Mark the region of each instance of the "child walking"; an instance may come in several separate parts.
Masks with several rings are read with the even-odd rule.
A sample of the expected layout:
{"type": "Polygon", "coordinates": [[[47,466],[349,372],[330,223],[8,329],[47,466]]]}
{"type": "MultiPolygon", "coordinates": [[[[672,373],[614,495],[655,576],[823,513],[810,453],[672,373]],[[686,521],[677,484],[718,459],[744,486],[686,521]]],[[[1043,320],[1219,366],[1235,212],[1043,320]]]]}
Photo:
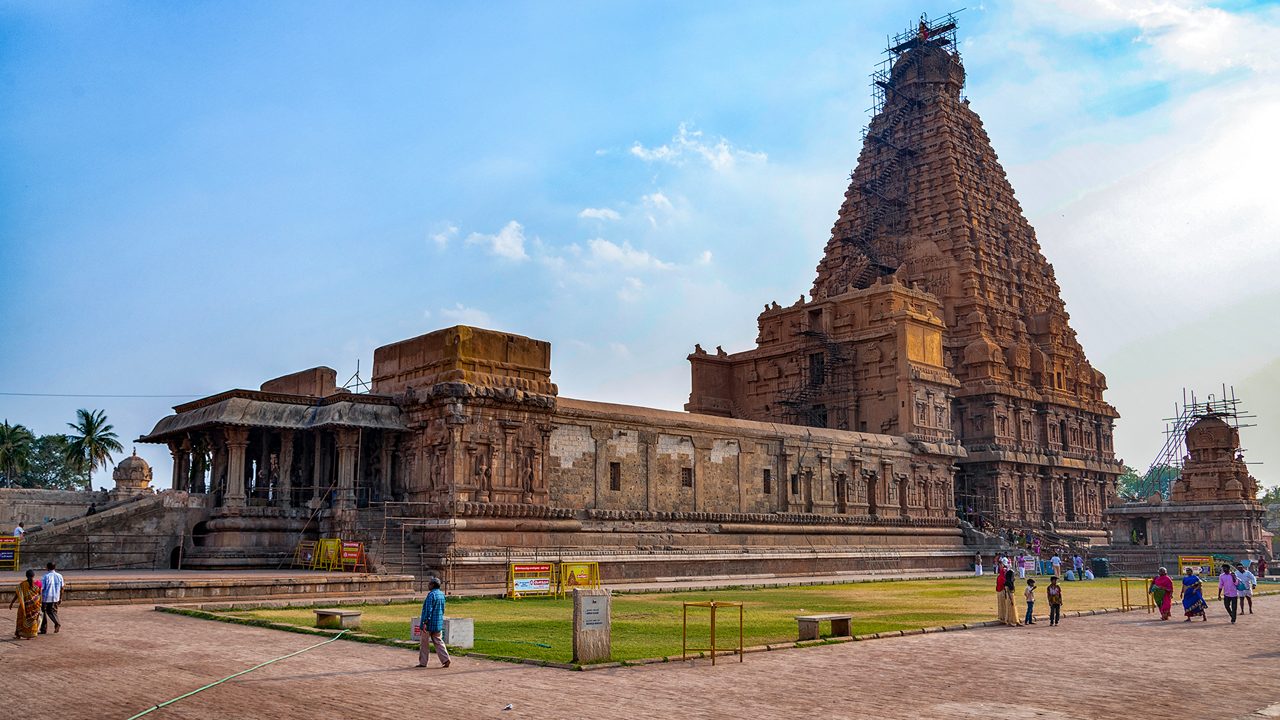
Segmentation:
{"type": "Polygon", "coordinates": [[[1050,578],[1050,583],[1046,591],[1046,595],[1049,603],[1049,617],[1051,626],[1056,626],[1059,622],[1062,603],[1062,586],[1058,584],[1058,577],[1055,575],[1050,578]]]}
{"type": "Polygon", "coordinates": [[[1035,603],[1035,593],[1036,583],[1034,579],[1027,579],[1027,585],[1024,592],[1024,596],[1026,603],[1026,610],[1024,624],[1030,625],[1035,623],[1033,614],[1033,610],[1035,603]]]}

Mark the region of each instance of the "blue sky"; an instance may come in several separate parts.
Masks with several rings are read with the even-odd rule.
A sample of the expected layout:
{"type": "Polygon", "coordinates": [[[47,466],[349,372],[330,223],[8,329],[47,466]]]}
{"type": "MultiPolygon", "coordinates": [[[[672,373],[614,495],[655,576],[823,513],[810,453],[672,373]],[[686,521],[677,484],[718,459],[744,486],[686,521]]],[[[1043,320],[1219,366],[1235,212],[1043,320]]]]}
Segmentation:
{"type": "MultiPolygon", "coordinates": [[[[790,302],[808,289],[858,153],[869,97],[868,79],[889,35],[952,6],[926,2],[907,11],[898,3],[378,3],[0,3],[0,302],[0,392],[160,395],[206,394],[324,363],[349,377],[359,358],[366,375],[374,347],[462,321],[552,340],[554,377],[565,395],[679,409],[689,392],[686,355],[695,341],[737,352],[753,344],[755,315],[767,301],[790,302]]],[[[959,15],[968,89],[1061,284],[1086,353],[1110,379],[1109,398],[1123,414],[1116,447],[1129,463],[1145,467],[1160,444],[1161,422],[1185,385],[1207,392],[1225,381],[1244,393],[1263,424],[1244,435],[1250,459],[1280,461],[1280,342],[1271,331],[1280,302],[1274,168],[1280,165],[1280,63],[1271,42],[1280,20],[1275,3],[986,2],[959,15]]],[[[177,398],[34,398],[0,395],[0,416],[42,432],[59,432],[78,407],[103,407],[126,441],[146,432],[177,398]]],[[[165,484],[168,453],[140,446],[165,484]]],[[[1266,484],[1280,483],[1263,465],[1254,472],[1266,484]]]]}

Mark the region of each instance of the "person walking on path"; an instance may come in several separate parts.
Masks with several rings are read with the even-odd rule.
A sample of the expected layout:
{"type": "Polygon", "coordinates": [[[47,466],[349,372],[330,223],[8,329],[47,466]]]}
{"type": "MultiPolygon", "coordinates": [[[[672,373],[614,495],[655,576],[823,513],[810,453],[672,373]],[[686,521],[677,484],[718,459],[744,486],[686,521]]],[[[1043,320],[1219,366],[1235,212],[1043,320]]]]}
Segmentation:
{"type": "Polygon", "coordinates": [[[444,668],[449,668],[451,660],[442,637],[444,615],[446,600],[438,579],[432,577],[429,582],[430,590],[424,601],[420,618],[420,646],[418,667],[427,667],[430,656],[429,646],[434,646],[435,652],[444,668]]]}
{"type": "Polygon", "coordinates": [[[1052,568],[1053,576],[1062,577],[1062,560],[1059,554],[1056,551],[1051,558],[1050,561],[1052,568]]]}
{"type": "Polygon", "coordinates": [[[1173,586],[1166,567],[1160,567],[1157,576],[1152,580],[1149,591],[1161,615],[1161,620],[1168,620],[1171,614],[1171,607],[1173,586]]]}
{"type": "Polygon", "coordinates": [[[975,576],[983,576],[983,561],[981,553],[977,552],[974,556],[974,566],[975,576]]]}
{"type": "Polygon", "coordinates": [[[1076,579],[1083,580],[1084,560],[1077,552],[1073,557],[1072,560],[1073,569],[1076,579]]]}
{"type": "Polygon", "coordinates": [[[55,633],[59,633],[61,625],[58,613],[58,609],[64,586],[64,577],[57,572],[53,561],[46,564],[47,571],[42,580],[42,608],[44,620],[40,633],[47,634],[51,622],[55,633]]]}
{"type": "Polygon", "coordinates": [[[1229,564],[1223,564],[1218,580],[1218,598],[1222,600],[1229,615],[1232,624],[1237,623],[1238,599],[1240,592],[1240,581],[1229,564]]]}
{"type": "Polygon", "coordinates": [[[1244,606],[1247,601],[1248,613],[1253,614],[1252,602],[1253,592],[1257,584],[1257,577],[1243,564],[1238,564],[1236,567],[1238,577],[1243,581],[1244,588],[1240,596],[1239,603],[1239,613],[1244,614],[1244,606]]]}
{"type": "Polygon", "coordinates": [[[1203,596],[1203,583],[1192,567],[1187,567],[1182,581],[1181,598],[1187,623],[1199,615],[1203,621],[1207,621],[1207,604],[1203,596]]]}
{"type": "Polygon", "coordinates": [[[1265,558],[1259,558],[1257,565],[1257,572],[1256,576],[1259,578],[1265,578],[1267,574],[1267,563],[1265,558]]]}
{"type": "Polygon", "coordinates": [[[12,610],[17,603],[17,611],[14,637],[20,639],[28,639],[35,638],[39,629],[42,615],[41,608],[40,590],[36,587],[33,569],[27,569],[24,580],[14,590],[14,597],[9,606],[12,610]]]}
{"type": "Polygon", "coordinates": [[[1021,579],[1025,579],[1025,574],[1026,570],[1025,568],[1026,558],[1024,554],[1020,552],[1016,558],[1016,562],[1018,573],[1018,577],[1021,579]]]}
{"type": "Polygon", "coordinates": [[[1046,591],[1046,595],[1049,605],[1049,611],[1050,626],[1055,626],[1059,624],[1062,604],[1063,600],[1062,593],[1062,587],[1058,582],[1058,577],[1055,575],[1050,577],[1050,583],[1046,591]]]}
{"type": "Polygon", "coordinates": [[[1034,579],[1028,579],[1026,589],[1024,592],[1024,598],[1026,602],[1026,610],[1024,624],[1035,624],[1033,610],[1035,603],[1035,592],[1036,584],[1034,579]]]}

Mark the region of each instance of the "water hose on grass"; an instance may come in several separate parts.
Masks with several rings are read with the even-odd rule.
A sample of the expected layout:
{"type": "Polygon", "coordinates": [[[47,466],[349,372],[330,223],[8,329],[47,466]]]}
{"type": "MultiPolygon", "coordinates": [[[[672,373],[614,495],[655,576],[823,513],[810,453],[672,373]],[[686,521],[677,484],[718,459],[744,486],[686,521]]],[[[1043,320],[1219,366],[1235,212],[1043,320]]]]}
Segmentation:
{"type": "Polygon", "coordinates": [[[240,676],[266,666],[336,641],[349,631],[344,629],[332,638],[312,646],[269,660],[206,685],[156,705],[132,716],[127,720],[136,720],[154,711],[240,676]]]}

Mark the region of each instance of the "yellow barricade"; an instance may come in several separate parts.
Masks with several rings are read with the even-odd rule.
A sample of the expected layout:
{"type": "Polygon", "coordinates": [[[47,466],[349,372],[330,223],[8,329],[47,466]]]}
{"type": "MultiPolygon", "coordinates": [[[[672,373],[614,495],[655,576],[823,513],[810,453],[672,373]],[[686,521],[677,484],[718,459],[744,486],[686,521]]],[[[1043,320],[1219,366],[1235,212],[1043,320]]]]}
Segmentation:
{"type": "Polygon", "coordinates": [[[507,598],[517,599],[523,596],[553,596],[556,592],[555,574],[556,568],[555,563],[549,562],[513,563],[509,564],[507,591],[507,598]]]}
{"type": "Polygon", "coordinates": [[[600,588],[600,574],[598,562],[560,562],[559,567],[558,595],[565,596],[576,588],[600,588]]]}
{"type": "Polygon", "coordinates": [[[314,559],[317,543],[314,541],[301,541],[296,545],[292,566],[305,568],[310,567],[314,559]]]}
{"type": "Polygon", "coordinates": [[[341,570],[342,566],[341,551],[341,540],[337,538],[323,538],[318,541],[310,569],[317,570],[341,570]]]}

